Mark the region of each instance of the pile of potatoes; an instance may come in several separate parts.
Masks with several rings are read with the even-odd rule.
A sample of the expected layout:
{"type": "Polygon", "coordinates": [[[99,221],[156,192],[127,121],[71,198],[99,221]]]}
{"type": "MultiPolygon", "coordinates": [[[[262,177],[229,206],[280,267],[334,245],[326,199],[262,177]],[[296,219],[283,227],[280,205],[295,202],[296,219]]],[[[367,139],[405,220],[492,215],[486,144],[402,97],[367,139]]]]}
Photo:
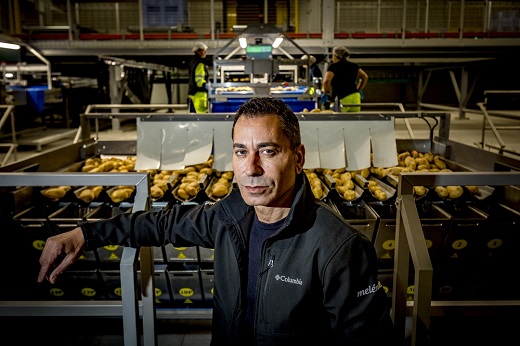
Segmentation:
{"type": "Polygon", "coordinates": [[[312,191],[313,194],[316,199],[321,199],[325,197],[324,195],[323,184],[321,180],[318,176],[317,173],[312,170],[306,169],[304,171],[310,183],[312,191]]]}
{"type": "Polygon", "coordinates": [[[231,187],[234,174],[232,171],[225,171],[227,172],[222,172],[220,176],[216,181],[211,187],[209,194],[209,195],[218,199],[227,196],[231,187]]]}
{"type": "MultiPolygon", "coordinates": [[[[382,178],[388,175],[398,175],[403,172],[453,172],[446,165],[444,161],[437,155],[435,155],[431,152],[423,153],[414,150],[412,151],[406,151],[398,154],[398,166],[386,168],[374,167],[370,168],[372,173],[379,178],[382,178]]],[[[436,186],[434,189],[438,196],[444,199],[453,199],[461,197],[463,194],[464,190],[462,186],[436,186]]],[[[427,187],[421,186],[414,186],[414,195],[419,198],[427,194],[429,190],[427,187]]],[[[474,186],[465,186],[472,194],[478,194],[478,187],[474,186]]]]}
{"type": "Polygon", "coordinates": [[[77,198],[81,200],[86,203],[89,203],[97,198],[103,189],[103,186],[87,186],[87,187],[83,189],[77,193],[77,198]]]}
{"type": "Polygon", "coordinates": [[[135,157],[130,156],[125,159],[113,158],[89,158],[86,160],[84,165],[81,169],[82,172],[87,172],[91,173],[98,172],[129,172],[134,171],[136,161],[135,157]]]}
{"type": "Polygon", "coordinates": [[[335,182],[335,188],[339,195],[348,201],[353,201],[358,197],[354,189],[355,185],[353,181],[353,173],[347,171],[343,168],[334,170],[326,169],[321,172],[323,175],[327,175],[331,177],[335,182]]]}
{"type": "Polygon", "coordinates": [[[57,186],[55,187],[50,187],[41,191],[42,195],[52,201],[55,202],[61,199],[65,196],[67,192],[71,190],[71,186],[57,186]]]}
{"type": "Polygon", "coordinates": [[[162,170],[158,172],[155,170],[151,170],[153,171],[149,171],[151,179],[151,194],[152,198],[157,199],[164,197],[165,192],[169,190],[170,186],[169,184],[175,184],[176,179],[178,176],[177,172],[169,170],[162,170]]]}
{"type": "Polygon", "coordinates": [[[213,156],[209,160],[201,164],[190,166],[188,166],[181,170],[177,171],[180,176],[182,176],[179,186],[174,190],[175,197],[183,201],[191,200],[193,198],[199,193],[201,187],[202,181],[205,176],[211,176],[213,173],[212,164],[213,166],[213,156]]]}
{"type": "Polygon", "coordinates": [[[129,198],[130,198],[133,193],[135,189],[135,186],[117,186],[109,192],[109,196],[111,200],[115,203],[120,203],[129,198]]]}
{"type": "Polygon", "coordinates": [[[375,198],[381,201],[384,201],[388,199],[388,195],[387,194],[382,188],[380,184],[375,180],[369,180],[368,183],[368,188],[369,190],[375,198]]]}

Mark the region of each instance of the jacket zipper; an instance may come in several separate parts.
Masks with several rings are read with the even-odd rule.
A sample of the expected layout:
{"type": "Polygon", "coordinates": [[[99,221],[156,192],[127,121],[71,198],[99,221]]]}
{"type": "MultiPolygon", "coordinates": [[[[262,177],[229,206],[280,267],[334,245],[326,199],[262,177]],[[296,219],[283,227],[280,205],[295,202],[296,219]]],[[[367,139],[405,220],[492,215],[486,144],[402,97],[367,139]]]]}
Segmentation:
{"type": "Polygon", "coordinates": [[[264,285],[262,282],[261,279],[274,265],[275,256],[272,254],[268,255],[269,259],[266,266],[258,275],[257,288],[257,292],[254,310],[253,325],[253,340],[256,340],[257,324],[257,319],[259,308],[259,303],[264,295],[265,296],[267,288],[269,285],[269,277],[268,275],[264,285]],[[263,289],[259,289],[263,284],[263,289]],[[260,290],[261,294],[258,294],[260,290]]]}

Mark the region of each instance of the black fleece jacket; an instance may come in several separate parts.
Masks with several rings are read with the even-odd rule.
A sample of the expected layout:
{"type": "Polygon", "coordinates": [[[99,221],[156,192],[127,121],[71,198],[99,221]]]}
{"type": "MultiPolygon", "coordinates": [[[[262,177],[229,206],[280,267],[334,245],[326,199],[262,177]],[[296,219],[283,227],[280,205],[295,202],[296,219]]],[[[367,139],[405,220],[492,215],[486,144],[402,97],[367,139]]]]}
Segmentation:
{"type": "Polygon", "coordinates": [[[212,345],[392,345],[393,328],[389,313],[389,301],[377,278],[377,261],[374,249],[369,240],[347,224],[345,220],[325,204],[315,200],[304,173],[298,176],[296,194],[290,213],[278,231],[265,241],[262,247],[256,293],[257,297],[252,335],[243,335],[244,317],[246,309],[248,261],[247,247],[254,209],[245,204],[238,190],[221,201],[211,205],[175,205],[172,209],[156,212],[141,212],[119,215],[107,220],[81,224],[88,249],[113,244],[135,247],[146,246],[161,246],[171,242],[175,246],[200,246],[214,249],[214,297],[212,345]]]}

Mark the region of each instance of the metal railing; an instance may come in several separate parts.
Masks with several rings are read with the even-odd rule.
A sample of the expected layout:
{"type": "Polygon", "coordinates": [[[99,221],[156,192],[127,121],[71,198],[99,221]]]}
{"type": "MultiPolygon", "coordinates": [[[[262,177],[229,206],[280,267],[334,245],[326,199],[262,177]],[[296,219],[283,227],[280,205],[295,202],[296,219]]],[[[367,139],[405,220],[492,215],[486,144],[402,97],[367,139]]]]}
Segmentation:
{"type": "MultiPolygon", "coordinates": [[[[148,247],[143,247],[139,249],[124,247],[121,258],[120,267],[122,297],[121,301],[55,301],[51,302],[41,301],[0,301],[0,316],[105,316],[116,317],[120,315],[123,319],[124,339],[125,345],[141,345],[139,322],[142,314],[143,340],[145,345],[157,345],[155,330],[156,312],[155,307],[153,261],[153,251],[148,247]],[[139,298],[137,288],[137,260],[140,260],[141,282],[141,302],[139,298]]],[[[67,185],[74,186],[94,186],[98,185],[109,186],[117,186],[122,185],[135,186],[136,192],[132,212],[150,209],[150,186],[148,173],[75,173],[0,173],[0,186],[5,187],[30,186],[38,186],[42,187],[67,185]]]]}
{"type": "Polygon", "coordinates": [[[5,109],[0,119],[0,132],[6,123],[8,118],[10,119],[11,127],[11,133],[12,143],[8,143],[0,144],[0,147],[7,147],[7,152],[4,157],[1,163],[0,162],[0,167],[5,166],[9,161],[12,154],[16,161],[17,158],[16,154],[17,146],[17,141],[16,136],[15,125],[14,112],[15,106],[11,105],[7,106],[3,105],[0,105],[0,110],[5,109]]]}
{"type": "Polygon", "coordinates": [[[487,102],[488,95],[502,95],[507,96],[512,95],[517,98],[520,96],[520,90],[486,90],[484,93],[486,101],[477,103],[478,106],[483,116],[482,129],[481,145],[484,150],[486,144],[485,140],[486,130],[490,128],[499,145],[498,151],[501,155],[506,151],[509,153],[520,155],[520,153],[507,150],[506,145],[501,136],[498,130],[520,130],[520,126],[513,125],[505,126],[496,126],[490,116],[520,120],[520,104],[518,104],[519,108],[515,110],[492,110],[488,109],[488,102],[487,102]],[[486,126],[487,123],[490,127],[486,126]]]}
{"type": "Polygon", "coordinates": [[[218,0],[194,1],[186,0],[177,2],[178,12],[172,13],[167,1],[154,3],[152,7],[145,1],[135,1],[107,2],[98,1],[76,2],[71,6],[68,2],[65,11],[49,13],[50,9],[35,7],[16,9],[24,14],[28,25],[22,28],[16,20],[16,10],[11,8],[12,29],[28,32],[32,39],[58,34],[69,41],[113,37],[125,40],[165,39],[178,38],[192,40],[203,34],[213,41],[234,33],[233,29],[238,26],[235,17],[244,16],[253,20],[261,18],[262,23],[278,23],[285,31],[306,37],[312,33],[323,33],[323,40],[327,41],[328,33],[362,37],[377,34],[382,38],[405,38],[411,34],[418,33],[413,38],[427,38],[448,37],[457,38],[492,37],[492,34],[518,32],[518,23],[515,19],[520,5],[513,1],[433,1],[421,2],[375,1],[370,2],[354,1],[315,0],[303,3],[286,2],[286,6],[275,5],[275,9],[270,7],[268,1],[264,1],[262,6],[243,6],[239,8],[218,0]],[[322,30],[320,21],[326,29],[322,30]]]}
{"type": "MultiPolygon", "coordinates": [[[[520,126],[516,125],[512,125],[496,126],[492,118],[493,117],[516,120],[520,120],[520,103],[518,109],[496,110],[492,109],[488,109],[488,103],[487,98],[489,95],[502,96],[512,95],[512,97],[517,98],[520,96],[520,90],[487,90],[483,92],[486,97],[485,102],[477,102],[478,109],[465,108],[466,102],[459,107],[455,107],[444,105],[418,102],[420,108],[424,108],[455,112],[459,112],[459,119],[465,119],[467,114],[475,114],[482,115],[482,132],[480,146],[484,150],[486,146],[497,150],[499,154],[509,153],[515,155],[520,155],[518,152],[507,149],[507,145],[500,134],[498,130],[520,130],[520,126]],[[486,143],[486,130],[491,130],[498,143],[498,147],[486,143]]],[[[460,101],[460,93],[457,93],[457,97],[460,101]]],[[[457,83],[452,79],[455,87],[457,83]]],[[[471,91],[467,97],[471,96],[471,91]]]]}
{"type": "MultiPolygon", "coordinates": [[[[454,301],[446,302],[437,301],[435,305],[432,299],[433,266],[428,251],[413,192],[413,186],[443,186],[456,185],[465,186],[469,185],[480,186],[499,186],[507,185],[520,186],[520,172],[468,172],[446,173],[402,173],[399,177],[397,203],[396,230],[396,239],[392,307],[392,315],[400,340],[404,345],[405,331],[405,321],[407,313],[407,293],[410,257],[415,271],[414,282],[415,290],[413,300],[411,345],[427,345],[429,335],[431,310],[432,306],[441,307],[455,306],[454,301]]],[[[483,307],[520,305],[520,301],[480,300],[469,302],[469,304],[483,307]]]]}

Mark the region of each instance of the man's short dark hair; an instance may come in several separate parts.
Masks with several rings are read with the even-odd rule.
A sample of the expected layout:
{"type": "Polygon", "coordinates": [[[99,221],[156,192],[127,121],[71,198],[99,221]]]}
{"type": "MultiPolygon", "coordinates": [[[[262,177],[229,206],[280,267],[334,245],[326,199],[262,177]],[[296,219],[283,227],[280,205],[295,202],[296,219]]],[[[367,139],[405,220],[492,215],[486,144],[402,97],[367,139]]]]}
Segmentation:
{"type": "Polygon", "coordinates": [[[234,136],[234,130],[237,120],[242,116],[250,118],[254,118],[271,115],[275,115],[279,117],[282,127],[282,131],[289,140],[292,151],[301,144],[301,139],[299,123],[298,119],[294,113],[285,102],[279,99],[270,97],[256,97],[250,99],[240,106],[235,115],[232,132],[232,139],[234,136]]]}

